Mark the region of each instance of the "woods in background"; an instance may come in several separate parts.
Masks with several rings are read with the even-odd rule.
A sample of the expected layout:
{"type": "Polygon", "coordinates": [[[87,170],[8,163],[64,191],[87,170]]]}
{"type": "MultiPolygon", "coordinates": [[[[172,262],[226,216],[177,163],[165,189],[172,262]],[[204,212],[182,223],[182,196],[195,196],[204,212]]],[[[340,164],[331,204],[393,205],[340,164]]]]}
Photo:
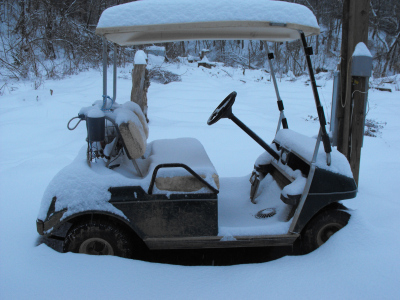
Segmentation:
{"type": "MultiPolygon", "coordinates": [[[[47,78],[61,78],[66,75],[73,74],[89,68],[98,67],[101,63],[101,38],[94,34],[95,28],[103,10],[108,7],[132,1],[116,0],[70,0],[62,1],[40,0],[3,0],[0,4],[1,31],[0,36],[0,70],[3,80],[14,78],[19,79],[30,78],[35,80],[35,84],[40,85],[40,80],[47,78]]],[[[400,72],[400,4],[398,0],[371,0],[370,29],[368,46],[374,57],[374,77],[382,77],[400,72]]],[[[231,41],[198,41],[167,43],[166,45],[168,59],[173,60],[180,56],[195,55],[204,48],[211,50],[207,55],[209,60],[222,62],[228,65],[246,68],[262,68],[267,66],[265,45],[262,41],[252,40],[253,41],[233,40],[231,41]]],[[[290,1],[308,6],[316,16],[321,28],[321,35],[308,38],[308,42],[314,47],[314,55],[313,59],[316,72],[334,70],[339,62],[340,52],[342,20],[342,0],[294,0],[290,1]]],[[[274,52],[278,75],[298,76],[306,72],[306,67],[299,41],[290,43],[270,44],[269,50],[274,52]]],[[[138,47],[119,48],[119,65],[123,65],[127,62],[132,62],[134,52],[138,47]]]]}

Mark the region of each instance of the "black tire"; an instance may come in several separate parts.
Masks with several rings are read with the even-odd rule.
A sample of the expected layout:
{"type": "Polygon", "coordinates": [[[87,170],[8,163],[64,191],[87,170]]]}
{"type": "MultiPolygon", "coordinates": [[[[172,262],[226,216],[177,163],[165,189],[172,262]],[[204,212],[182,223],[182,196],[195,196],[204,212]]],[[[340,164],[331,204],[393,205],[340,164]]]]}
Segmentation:
{"type": "Polygon", "coordinates": [[[119,227],[110,222],[99,220],[97,221],[89,222],[89,221],[76,224],[70,229],[65,239],[64,244],[63,251],[68,252],[81,253],[93,255],[113,255],[127,258],[131,258],[133,254],[133,244],[129,234],[119,227]]]}
{"type": "Polygon", "coordinates": [[[301,241],[301,252],[305,254],[309,253],[320,247],[323,244],[335,233],[341,229],[346,226],[350,218],[350,216],[347,212],[339,210],[328,210],[319,214],[312,219],[307,225],[302,234],[301,241]]]}

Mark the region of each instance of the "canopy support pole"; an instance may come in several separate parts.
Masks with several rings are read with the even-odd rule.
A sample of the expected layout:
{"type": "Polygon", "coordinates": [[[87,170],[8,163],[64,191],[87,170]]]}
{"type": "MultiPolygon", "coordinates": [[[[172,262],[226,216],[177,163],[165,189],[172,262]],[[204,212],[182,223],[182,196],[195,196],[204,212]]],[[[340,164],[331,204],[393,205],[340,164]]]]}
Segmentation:
{"type": "Polygon", "coordinates": [[[105,37],[103,37],[103,51],[102,55],[103,63],[103,93],[102,97],[103,99],[103,103],[102,110],[104,110],[106,109],[107,101],[107,41],[105,37]]]}
{"type": "Polygon", "coordinates": [[[331,163],[331,146],[329,136],[326,130],[326,121],[324,111],[320,101],[315,78],[313,70],[310,56],[313,54],[312,47],[308,47],[304,32],[299,31],[305,54],[311,83],[318,115],[320,126],[321,136],[325,151],[326,155],[326,160],[328,167],[331,163]]]}
{"type": "Polygon", "coordinates": [[[277,99],[278,108],[280,112],[280,116],[276,132],[280,131],[281,122],[284,129],[288,129],[288,123],[286,118],[284,114],[284,107],[282,99],[281,99],[278,87],[274,70],[272,62],[272,59],[274,59],[274,55],[273,53],[269,51],[268,43],[265,40],[264,42],[268,55],[268,61],[270,68],[271,76],[272,78],[277,99]]]}
{"type": "Polygon", "coordinates": [[[118,44],[114,43],[113,64],[113,96],[112,100],[114,104],[116,100],[116,96],[117,78],[117,45],[118,44]]]}

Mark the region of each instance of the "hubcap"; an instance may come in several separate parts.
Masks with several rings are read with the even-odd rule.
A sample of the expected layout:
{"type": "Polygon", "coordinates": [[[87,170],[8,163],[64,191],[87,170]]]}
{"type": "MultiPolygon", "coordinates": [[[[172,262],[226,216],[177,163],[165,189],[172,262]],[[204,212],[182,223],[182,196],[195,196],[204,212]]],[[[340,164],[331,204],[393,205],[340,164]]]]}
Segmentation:
{"type": "Polygon", "coordinates": [[[114,252],[112,247],[106,240],[99,238],[92,238],[85,240],[81,245],[79,249],[79,253],[81,253],[93,255],[114,255],[114,252]]]}
{"type": "Polygon", "coordinates": [[[317,237],[317,241],[318,247],[325,243],[331,236],[343,227],[341,224],[335,223],[330,223],[332,224],[327,224],[323,227],[321,229],[318,233],[317,237]]]}

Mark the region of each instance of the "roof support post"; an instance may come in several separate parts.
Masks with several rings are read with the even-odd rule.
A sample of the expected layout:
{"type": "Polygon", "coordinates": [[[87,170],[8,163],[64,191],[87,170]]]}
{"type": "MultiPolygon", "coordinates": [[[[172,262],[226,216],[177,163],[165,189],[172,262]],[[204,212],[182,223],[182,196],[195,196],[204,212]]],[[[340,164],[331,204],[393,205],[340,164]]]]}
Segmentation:
{"type": "Polygon", "coordinates": [[[114,104],[116,100],[116,95],[117,77],[117,44],[114,43],[113,63],[113,96],[112,100],[114,104]]]}
{"type": "Polygon", "coordinates": [[[103,37],[103,51],[102,55],[103,63],[103,93],[102,97],[103,99],[103,103],[102,110],[104,110],[106,109],[107,101],[107,41],[105,37],[103,37]]]}
{"type": "Polygon", "coordinates": [[[300,31],[301,40],[302,42],[306,57],[307,65],[309,73],[312,88],[314,96],[316,106],[320,124],[321,137],[326,155],[327,166],[331,164],[331,147],[330,140],[328,134],[326,130],[326,121],[324,111],[320,101],[315,78],[312,66],[311,58],[312,52],[312,47],[308,47],[304,32],[300,31]]]}
{"type": "Polygon", "coordinates": [[[288,129],[288,123],[286,118],[284,114],[284,107],[283,102],[280,96],[279,90],[277,84],[276,78],[272,62],[273,57],[274,59],[274,54],[269,52],[268,42],[264,41],[264,44],[268,54],[268,61],[270,68],[271,75],[273,82],[277,99],[278,108],[280,112],[280,117],[278,123],[277,129],[277,133],[280,129],[281,122],[284,129],[288,129]]]}

